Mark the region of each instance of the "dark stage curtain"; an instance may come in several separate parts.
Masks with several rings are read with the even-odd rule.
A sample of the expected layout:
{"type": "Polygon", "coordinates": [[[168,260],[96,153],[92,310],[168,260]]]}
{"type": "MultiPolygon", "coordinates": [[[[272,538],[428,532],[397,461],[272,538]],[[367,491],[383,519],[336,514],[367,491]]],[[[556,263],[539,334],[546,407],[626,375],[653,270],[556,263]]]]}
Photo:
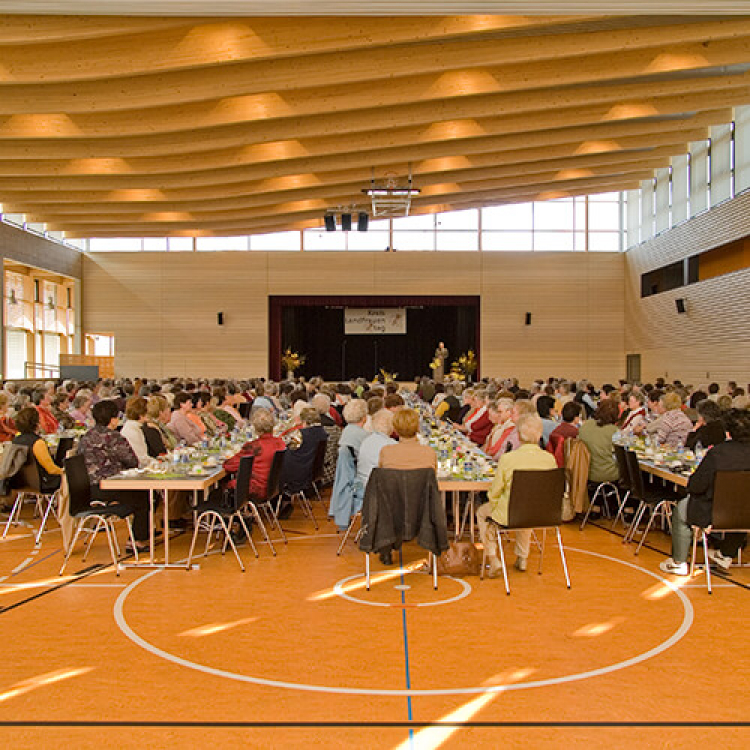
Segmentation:
{"type": "Polygon", "coordinates": [[[430,375],[429,364],[439,341],[444,341],[450,352],[448,363],[470,348],[477,352],[478,328],[478,299],[473,298],[451,299],[449,304],[440,304],[442,298],[430,298],[428,303],[411,299],[396,303],[389,297],[388,304],[369,298],[364,301],[353,299],[343,306],[339,300],[314,300],[319,304],[296,304],[290,300],[279,306],[278,315],[281,348],[289,347],[306,355],[307,361],[299,373],[308,377],[318,375],[333,381],[362,376],[372,379],[381,368],[403,380],[412,380],[416,375],[430,375]],[[344,309],[348,307],[407,307],[407,333],[402,335],[344,335],[344,309]]]}

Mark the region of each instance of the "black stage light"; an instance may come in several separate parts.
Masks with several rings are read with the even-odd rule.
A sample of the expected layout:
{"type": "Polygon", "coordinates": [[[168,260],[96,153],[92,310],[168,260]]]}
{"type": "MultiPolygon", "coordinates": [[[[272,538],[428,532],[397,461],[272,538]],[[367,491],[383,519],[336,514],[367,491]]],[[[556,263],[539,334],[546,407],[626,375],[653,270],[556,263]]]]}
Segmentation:
{"type": "Polygon", "coordinates": [[[369,217],[366,212],[359,212],[358,216],[358,220],[357,227],[358,231],[363,232],[367,231],[368,227],[369,217]]]}
{"type": "Polygon", "coordinates": [[[343,231],[350,231],[352,224],[352,217],[351,213],[342,213],[340,218],[341,220],[341,226],[343,231]]]}
{"type": "Polygon", "coordinates": [[[525,325],[531,325],[531,313],[529,312],[528,311],[525,315],[525,325]]]}
{"type": "Polygon", "coordinates": [[[324,216],[325,227],[327,231],[331,232],[336,230],[336,224],[335,217],[329,214],[324,216]]]}
{"type": "Polygon", "coordinates": [[[675,301],[677,312],[680,314],[686,313],[686,300],[683,298],[676,298],[675,301]]]}
{"type": "Polygon", "coordinates": [[[217,324],[221,326],[224,322],[224,317],[223,312],[218,312],[217,315],[217,324]]]}

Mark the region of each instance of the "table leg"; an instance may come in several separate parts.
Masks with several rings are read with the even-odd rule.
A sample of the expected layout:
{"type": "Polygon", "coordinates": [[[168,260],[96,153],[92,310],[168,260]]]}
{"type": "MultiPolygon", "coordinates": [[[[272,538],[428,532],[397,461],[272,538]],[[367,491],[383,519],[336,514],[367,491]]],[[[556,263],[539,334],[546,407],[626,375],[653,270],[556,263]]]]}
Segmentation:
{"type": "Polygon", "coordinates": [[[153,565],[155,561],[155,502],[154,489],[149,489],[149,515],[150,524],[149,522],[150,530],[149,532],[150,536],[149,542],[150,554],[150,561],[153,565]]]}
{"type": "Polygon", "coordinates": [[[169,527],[168,494],[168,490],[164,488],[163,501],[164,506],[163,515],[164,537],[164,564],[169,566],[169,527]]]}

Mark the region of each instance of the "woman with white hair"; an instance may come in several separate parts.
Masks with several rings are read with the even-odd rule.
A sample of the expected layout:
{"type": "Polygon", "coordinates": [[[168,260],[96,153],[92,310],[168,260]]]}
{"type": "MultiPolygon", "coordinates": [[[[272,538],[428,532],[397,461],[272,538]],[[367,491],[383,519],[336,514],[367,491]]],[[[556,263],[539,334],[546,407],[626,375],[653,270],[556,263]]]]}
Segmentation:
{"type": "MultiPolygon", "coordinates": [[[[477,510],[477,518],[481,539],[486,550],[490,566],[489,577],[494,578],[502,574],[502,568],[498,555],[499,539],[490,539],[488,516],[501,525],[508,525],[508,509],[513,473],[517,470],[549,470],[558,468],[554,455],[538,447],[543,431],[542,419],[536,414],[524,414],[519,417],[516,424],[521,444],[516,450],[504,454],[498,463],[495,478],[487,495],[489,500],[477,510]]],[[[530,544],[531,530],[523,529],[515,531],[516,570],[526,571],[530,544]]]]}
{"type": "Polygon", "coordinates": [[[343,430],[339,442],[339,447],[351,447],[358,453],[362,442],[370,434],[363,428],[368,416],[368,409],[367,402],[362,399],[352,399],[345,406],[343,412],[343,417],[347,424],[343,430]]]}

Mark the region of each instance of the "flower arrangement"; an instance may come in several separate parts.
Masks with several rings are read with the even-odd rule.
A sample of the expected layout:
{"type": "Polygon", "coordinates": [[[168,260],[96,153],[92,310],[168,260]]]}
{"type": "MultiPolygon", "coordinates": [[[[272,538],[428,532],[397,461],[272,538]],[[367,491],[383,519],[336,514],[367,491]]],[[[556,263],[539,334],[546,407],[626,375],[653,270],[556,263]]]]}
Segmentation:
{"type": "Polygon", "coordinates": [[[442,365],[442,361],[440,358],[436,357],[429,364],[430,369],[434,371],[442,365]]]}
{"type": "Polygon", "coordinates": [[[467,380],[471,380],[471,377],[476,370],[478,364],[473,350],[470,350],[466,353],[461,355],[458,360],[453,362],[451,368],[451,372],[462,374],[467,380]]]}
{"type": "Polygon", "coordinates": [[[304,364],[306,360],[306,356],[292,351],[290,347],[287,347],[281,358],[281,362],[288,373],[292,373],[304,364]]]}
{"type": "Polygon", "coordinates": [[[396,372],[391,373],[380,367],[380,370],[373,380],[373,383],[382,383],[395,382],[395,379],[399,374],[396,372]]]}

